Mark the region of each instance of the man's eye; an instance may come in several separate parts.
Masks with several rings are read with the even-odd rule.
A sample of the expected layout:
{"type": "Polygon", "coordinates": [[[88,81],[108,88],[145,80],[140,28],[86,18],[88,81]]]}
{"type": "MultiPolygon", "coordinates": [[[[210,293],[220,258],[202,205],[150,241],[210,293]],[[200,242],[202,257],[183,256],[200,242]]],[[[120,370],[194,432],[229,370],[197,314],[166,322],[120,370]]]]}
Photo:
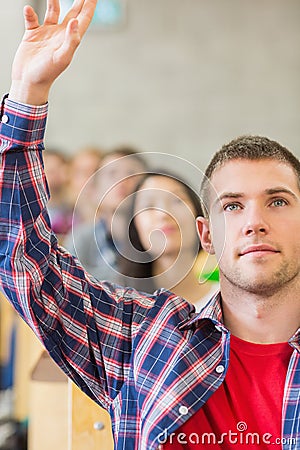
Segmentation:
{"type": "Polygon", "coordinates": [[[272,201],[272,205],[276,207],[279,207],[287,205],[287,202],[283,199],[276,199],[272,201]]]}
{"type": "Polygon", "coordinates": [[[224,205],[224,211],[233,211],[237,210],[241,208],[239,204],[233,203],[228,204],[224,205]]]}

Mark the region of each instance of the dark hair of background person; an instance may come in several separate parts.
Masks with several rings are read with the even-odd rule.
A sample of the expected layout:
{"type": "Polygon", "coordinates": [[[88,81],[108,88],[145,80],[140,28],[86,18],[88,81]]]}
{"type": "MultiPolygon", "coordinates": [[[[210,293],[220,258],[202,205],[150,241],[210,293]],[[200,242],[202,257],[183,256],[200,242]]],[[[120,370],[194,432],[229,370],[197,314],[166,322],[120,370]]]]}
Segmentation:
{"type": "Polygon", "coordinates": [[[147,167],[147,163],[144,157],[142,152],[136,148],[132,146],[124,144],[125,145],[120,145],[115,147],[107,152],[103,154],[103,158],[117,156],[125,157],[126,156],[130,156],[132,155],[138,160],[146,167],[147,167]]]}
{"type": "MultiPolygon", "coordinates": [[[[143,291],[151,292],[157,289],[152,279],[153,275],[153,265],[154,261],[152,256],[144,248],[141,242],[135,223],[134,219],[137,196],[147,179],[155,177],[169,177],[181,184],[188,195],[195,210],[195,218],[203,215],[200,198],[196,193],[182,177],[170,172],[165,169],[153,169],[144,174],[137,186],[135,192],[133,193],[131,206],[129,210],[128,224],[128,237],[124,248],[122,254],[119,254],[119,265],[123,284],[128,277],[130,280],[130,286],[143,291]],[[135,251],[139,251],[139,261],[135,261],[135,251]]],[[[202,248],[198,238],[195,254],[199,253],[202,248]]]]}

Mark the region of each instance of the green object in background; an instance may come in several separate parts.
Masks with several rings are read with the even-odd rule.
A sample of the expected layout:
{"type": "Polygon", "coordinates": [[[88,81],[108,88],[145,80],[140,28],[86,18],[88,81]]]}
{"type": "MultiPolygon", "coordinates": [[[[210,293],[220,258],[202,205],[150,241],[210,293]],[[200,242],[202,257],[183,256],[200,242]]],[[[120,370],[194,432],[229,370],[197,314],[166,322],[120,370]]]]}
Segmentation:
{"type": "Polygon", "coordinates": [[[210,272],[204,273],[199,274],[198,279],[204,281],[213,281],[218,282],[219,280],[219,270],[220,269],[216,268],[214,270],[210,272]]]}

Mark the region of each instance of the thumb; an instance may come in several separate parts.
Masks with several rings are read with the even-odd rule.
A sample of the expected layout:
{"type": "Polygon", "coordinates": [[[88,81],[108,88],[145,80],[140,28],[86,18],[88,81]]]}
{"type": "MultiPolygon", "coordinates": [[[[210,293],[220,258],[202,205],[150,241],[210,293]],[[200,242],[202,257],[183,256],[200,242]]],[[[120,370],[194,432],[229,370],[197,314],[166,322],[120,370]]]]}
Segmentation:
{"type": "Polygon", "coordinates": [[[39,26],[38,17],[34,10],[31,6],[27,5],[26,5],[23,10],[23,14],[25,23],[25,29],[27,30],[31,30],[36,28],[39,26]]]}

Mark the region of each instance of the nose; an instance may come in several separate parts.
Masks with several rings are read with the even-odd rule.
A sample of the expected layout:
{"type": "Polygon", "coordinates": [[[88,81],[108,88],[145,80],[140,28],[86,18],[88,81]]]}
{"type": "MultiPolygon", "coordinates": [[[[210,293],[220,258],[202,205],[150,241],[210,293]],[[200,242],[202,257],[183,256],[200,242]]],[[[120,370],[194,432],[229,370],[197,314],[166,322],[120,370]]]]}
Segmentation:
{"type": "Polygon", "coordinates": [[[162,205],[159,207],[157,206],[156,210],[155,208],[155,213],[157,218],[162,221],[167,221],[171,219],[172,219],[173,215],[171,211],[166,208],[167,207],[162,205]]]}
{"type": "Polygon", "coordinates": [[[253,207],[248,209],[248,213],[246,216],[246,222],[243,227],[243,233],[245,236],[249,236],[259,234],[267,234],[269,230],[269,226],[267,222],[263,212],[261,208],[253,207]]]}
{"type": "Polygon", "coordinates": [[[157,198],[155,205],[155,209],[157,214],[160,215],[171,215],[173,211],[172,204],[168,196],[162,195],[160,193],[157,195],[160,195],[160,198],[157,198]]]}

